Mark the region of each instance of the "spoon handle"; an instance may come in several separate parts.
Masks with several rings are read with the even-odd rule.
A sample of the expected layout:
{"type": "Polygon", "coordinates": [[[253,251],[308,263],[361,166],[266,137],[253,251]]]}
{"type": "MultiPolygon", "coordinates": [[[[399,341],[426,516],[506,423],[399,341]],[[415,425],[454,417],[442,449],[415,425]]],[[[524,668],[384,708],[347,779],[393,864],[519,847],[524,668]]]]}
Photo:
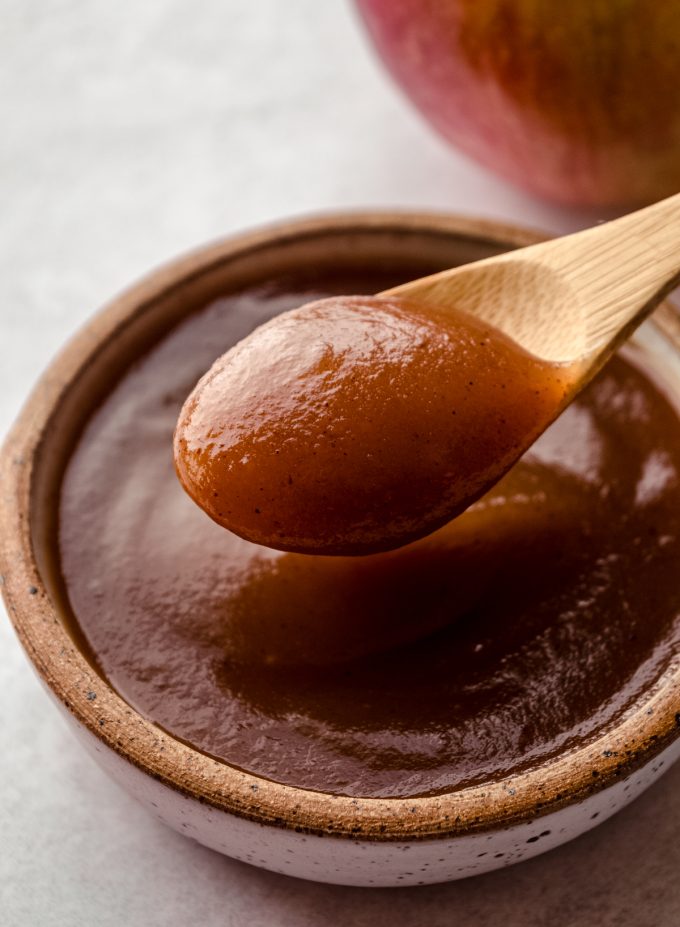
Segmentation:
{"type": "MultiPolygon", "coordinates": [[[[629,335],[631,331],[680,281],[680,193],[667,199],[602,225],[536,247],[536,255],[543,266],[557,272],[562,279],[568,281],[574,297],[573,311],[579,314],[583,329],[587,334],[582,344],[584,354],[611,353],[629,335]]],[[[525,250],[524,257],[529,260],[534,247],[525,250]]]]}
{"type": "Polygon", "coordinates": [[[455,308],[469,312],[500,328],[529,351],[544,359],[569,363],[580,362],[592,375],[680,280],[680,193],[667,199],[610,222],[580,232],[425,277],[388,290],[383,295],[410,298],[440,309],[455,308]]]}

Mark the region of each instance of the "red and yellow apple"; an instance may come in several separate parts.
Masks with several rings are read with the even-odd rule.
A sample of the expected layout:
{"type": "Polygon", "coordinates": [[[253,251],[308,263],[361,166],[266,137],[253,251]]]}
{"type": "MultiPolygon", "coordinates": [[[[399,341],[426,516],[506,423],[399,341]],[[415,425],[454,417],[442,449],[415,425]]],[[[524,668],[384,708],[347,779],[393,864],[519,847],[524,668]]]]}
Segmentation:
{"type": "Polygon", "coordinates": [[[475,160],[518,184],[552,200],[575,204],[618,205],[648,202],[680,189],[680,0],[500,0],[357,0],[368,30],[392,75],[438,131],[475,160]]]}

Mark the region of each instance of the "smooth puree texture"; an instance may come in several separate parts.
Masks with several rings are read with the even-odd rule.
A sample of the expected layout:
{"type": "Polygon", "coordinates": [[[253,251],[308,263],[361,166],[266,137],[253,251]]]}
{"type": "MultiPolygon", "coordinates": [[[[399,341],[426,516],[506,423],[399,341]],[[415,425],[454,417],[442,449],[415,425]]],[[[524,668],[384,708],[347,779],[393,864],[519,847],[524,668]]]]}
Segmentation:
{"type": "Polygon", "coordinates": [[[340,296],[317,301],[276,317],[220,357],[195,388],[182,409],[175,434],[175,463],[179,477],[192,498],[218,523],[250,541],[283,550],[321,554],[363,554],[392,549],[430,533],[461,512],[501,477],[557,414],[570,382],[565,367],[538,360],[496,329],[466,313],[435,309],[393,297],[340,296]]]}
{"type": "Polygon", "coordinates": [[[453,522],[425,539],[396,551],[360,558],[304,556],[252,545],[214,523],[184,493],[173,470],[172,434],[181,404],[198,377],[221,353],[271,315],[316,297],[350,291],[371,293],[438,268],[401,266],[390,272],[290,278],[226,297],[194,315],[135,364],[88,424],[65,473],[60,506],[61,567],[76,626],[92,659],[124,698],[152,720],[194,746],[239,767],[284,783],[356,796],[410,796],[430,794],[511,774],[604,731],[662,672],[680,641],[680,426],[678,412],[643,371],[624,358],[616,357],[492,490],[453,522]]]}

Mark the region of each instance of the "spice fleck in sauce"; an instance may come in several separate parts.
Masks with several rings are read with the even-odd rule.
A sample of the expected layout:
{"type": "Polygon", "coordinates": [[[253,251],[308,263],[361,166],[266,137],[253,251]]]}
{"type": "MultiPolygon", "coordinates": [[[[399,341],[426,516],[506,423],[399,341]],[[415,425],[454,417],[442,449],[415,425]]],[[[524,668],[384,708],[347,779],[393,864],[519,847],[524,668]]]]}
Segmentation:
{"type": "Polygon", "coordinates": [[[401,266],[393,272],[293,278],[228,296],[190,317],[132,367],[90,420],[66,470],[60,504],[61,567],[73,615],[88,654],[114,686],[139,712],[197,748],[236,766],[291,785],[355,796],[410,796],[432,794],[518,772],[606,729],[666,668],[680,631],[680,423],[678,412],[630,353],[615,358],[491,491],[455,520],[424,539],[396,550],[364,557],[310,556],[258,547],[215,524],[183,491],[173,469],[172,434],[181,405],[199,377],[217,357],[273,314],[337,292],[376,292],[431,269],[401,266]]]}
{"type": "Polygon", "coordinates": [[[465,313],[435,310],[405,300],[381,297],[336,297],[315,302],[279,316],[227,352],[200,381],[182,409],[174,439],[177,473],[192,498],[217,522],[248,540],[283,550],[328,554],[365,554],[397,547],[433,531],[465,509],[503,474],[556,415],[568,387],[567,368],[534,358],[501,332],[465,313]]]}

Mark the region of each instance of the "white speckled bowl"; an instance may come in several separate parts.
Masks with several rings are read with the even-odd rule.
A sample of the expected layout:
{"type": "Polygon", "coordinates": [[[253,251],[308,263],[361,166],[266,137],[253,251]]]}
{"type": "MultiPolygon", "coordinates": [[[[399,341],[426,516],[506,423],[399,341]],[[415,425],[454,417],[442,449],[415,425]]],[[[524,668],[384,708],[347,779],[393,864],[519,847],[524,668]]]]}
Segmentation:
{"type": "MultiPolygon", "coordinates": [[[[116,375],[178,319],[232,285],[306,262],[341,261],[418,254],[448,266],[469,261],[537,240],[531,233],[490,223],[433,215],[352,214],[288,223],[221,242],[177,260],[146,278],[93,318],[50,367],[33,392],[8,439],[2,455],[0,513],[0,579],[11,618],[30,660],[82,741],[102,767],[164,822],[216,850],[272,870],[321,881],[360,885],[414,885],[454,879],[504,866],[543,852],[595,826],[650,785],[680,754],[680,662],[677,658],[642,698],[606,733],[518,776],[433,797],[411,799],[352,799],[281,785],[240,771],[203,754],[162,731],[132,709],[87,662],[61,619],[60,590],[54,564],[56,503],[63,469],[79,430],[116,375]]],[[[670,370],[680,400],[680,324],[675,310],[666,303],[636,338],[670,370]]]]}

